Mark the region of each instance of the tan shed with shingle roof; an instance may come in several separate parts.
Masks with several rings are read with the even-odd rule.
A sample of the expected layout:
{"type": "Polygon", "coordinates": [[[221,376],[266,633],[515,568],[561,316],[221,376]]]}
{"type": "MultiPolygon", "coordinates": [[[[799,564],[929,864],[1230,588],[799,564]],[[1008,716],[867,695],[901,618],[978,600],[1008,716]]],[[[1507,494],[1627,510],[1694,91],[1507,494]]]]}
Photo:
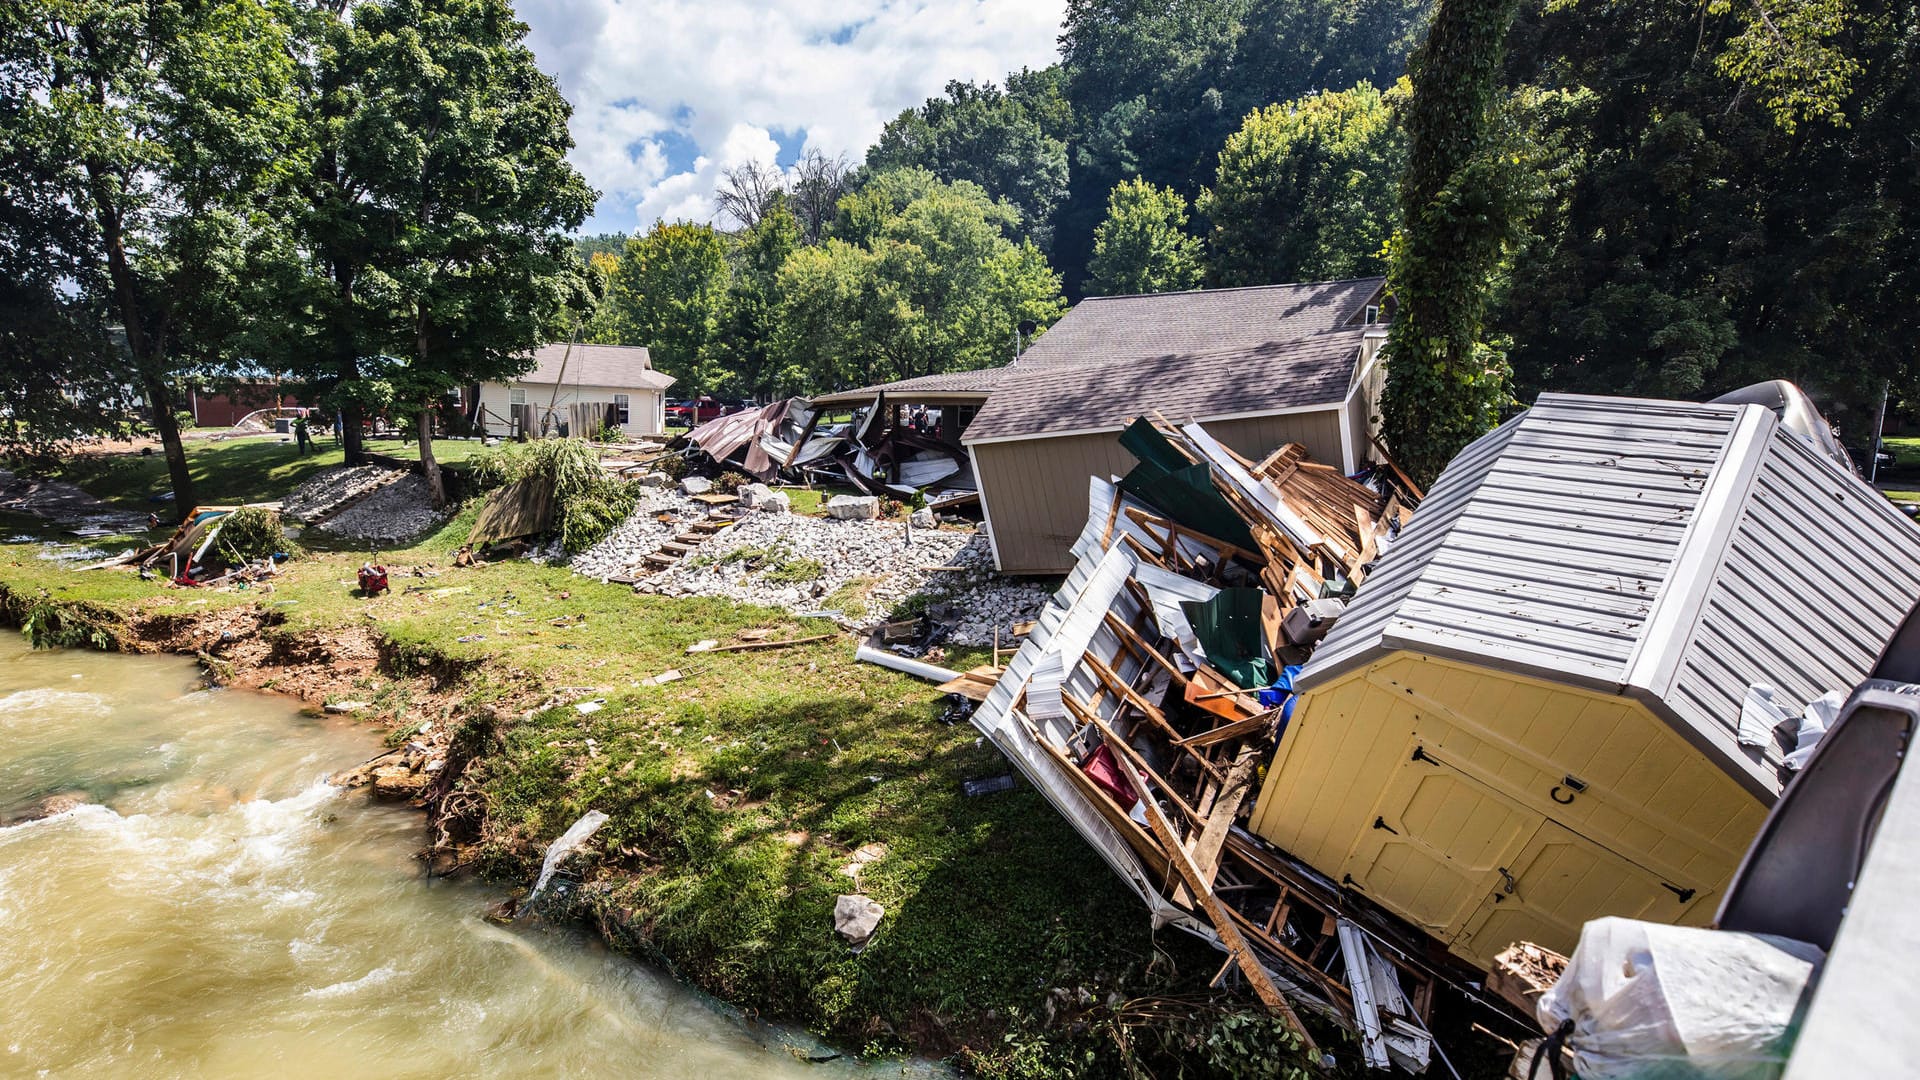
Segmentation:
{"type": "Polygon", "coordinates": [[[1072,566],[1069,547],[1087,519],[1087,477],[1123,475],[1135,462],[1118,444],[1116,435],[1137,417],[1157,412],[1176,422],[1205,421],[1210,432],[1241,455],[1257,459],[1290,442],[1303,443],[1314,458],[1354,472],[1367,462],[1384,370],[1377,362],[1384,339],[1382,278],[1349,281],[1085,299],[1036,341],[1019,360],[995,375],[989,398],[961,437],[970,452],[997,564],[1009,573],[1063,573],[1072,566]]]}

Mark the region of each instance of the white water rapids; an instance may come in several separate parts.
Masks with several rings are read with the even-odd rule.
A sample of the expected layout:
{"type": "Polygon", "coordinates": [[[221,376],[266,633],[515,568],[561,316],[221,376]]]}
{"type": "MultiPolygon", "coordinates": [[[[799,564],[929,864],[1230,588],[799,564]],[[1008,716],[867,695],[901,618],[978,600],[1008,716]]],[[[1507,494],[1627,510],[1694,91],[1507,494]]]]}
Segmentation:
{"type": "Polygon", "coordinates": [[[319,778],[379,751],[371,731],[301,714],[292,703],[262,695],[197,689],[193,666],[178,660],[67,652],[33,653],[9,633],[0,638],[0,822],[17,821],[56,795],[68,809],[38,820],[0,826],[0,1077],[787,1077],[925,1075],[919,1065],[808,1064],[817,1044],[740,1020],[650,968],[610,955],[577,933],[488,925],[479,916],[503,892],[480,884],[427,881],[411,855],[425,833],[418,813],[329,788],[319,778]]]}

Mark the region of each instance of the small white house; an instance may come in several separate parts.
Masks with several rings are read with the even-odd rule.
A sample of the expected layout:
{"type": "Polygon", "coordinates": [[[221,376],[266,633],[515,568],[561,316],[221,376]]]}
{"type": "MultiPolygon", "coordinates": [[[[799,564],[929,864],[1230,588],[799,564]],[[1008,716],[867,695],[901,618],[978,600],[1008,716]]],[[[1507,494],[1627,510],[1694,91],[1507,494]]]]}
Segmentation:
{"type": "Polygon", "coordinates": [[[628,437],[664,432],[665,392],[676,380],[652,368],[647,347],[553,343],[534,350],[535,365],[529,372],[510,382],[483,382],[478,389],[478,421],[488,434],[502,435],[514,431],[515,416],[522,415],[522,406],[530,409],[529,430],[535,433],[568,422],[571,405],[611,404],[619,427],[628,437]]]}

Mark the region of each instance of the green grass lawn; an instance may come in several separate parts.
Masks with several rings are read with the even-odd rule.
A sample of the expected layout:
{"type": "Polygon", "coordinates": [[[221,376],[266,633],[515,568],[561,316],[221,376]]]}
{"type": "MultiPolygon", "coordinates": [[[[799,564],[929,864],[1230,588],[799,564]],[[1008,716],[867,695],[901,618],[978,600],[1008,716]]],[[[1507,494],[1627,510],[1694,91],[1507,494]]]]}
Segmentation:
{"type": "MultiPolygon", "coordinates": [[[[320,439],[318,452],[299,455],[290,436],[265,435],[231,440],[188,440],[187,449],[197,500],[206,505],[276,501],[315,473],[344,463],[343,452],[328,438],[320,439]]],[[[117,506],[145,513],[159,505],[152,499],[171,490],[165,457],[157,450],[152,454],[77,454],[64,465],[58,476],[117,506]]],[[[444,464],[461,462],[482,446],[477,440],[451,440],[435,442],[436,458],[444,464]]],[[[369,451],[410,459],[418,457],[417,445],[396,440],[368,440],[369,451]]]]}
{"type": "MultiPolygon", "coordinates": [[[[1039,794],[1028,787],[973,799],[962,795],[962,782],[1011,771],[968,723],[942,721],[943,698],[927,683],[856,661],[851,635],[782,650],[686,653],[697,640],[735,641],[750,628],[782,638],[832,632],[832,624],[723,600],[645,596],[521,559],[454,569],[450,560],[478,512],[472,505],[413,547],[383,553],[395,591],[372,600],[355,597],[353,574],[363,553],[306,551],[287,563],[271,592],[176,589],[117,570],[79,572],[39,558],[38,544],[0,545],[0,585],[14,596],[100,604],[121,612],[186,615],[254,604],[285,616],[280,635],[367,625],[382,639],[397,669],[373,694],[402,726],[414,658],[464,668],[467,716],[499,708],[503,716],[463,782],[485,805],[485,826],[470,853],[476,866],[511,883],[531,880],[545,845],[589,808],[610,814],[578,903],[625,950],[659,959],[709,992],[775,1019],[797,1022],[855,1048],[957,1051],[985,1076],[1084,1075],[1094,1045],[1111,1050],[1112,1038],[1047,1027],[1049,991],[1085,987],[1096,998],[1203,990],[1219,958],[1180,933],[1153,935],[1141,904],[1039,794]],[[853,955],[831,929],[836,897],[860,891],[886,907],[877,937],[853,955]],[[522,720],[529,701],[564,686],[567,702],[522,720]],[[869,843],[886,850],[854,878],[841,871],[869,843]],[[604,697],[606,708],[584,716],[570,702],[604,697]],[[683,677],[658,686],[644,680],[671,669],[683,677]]],[[[196,446],[195,465],[210,499],[272,499],[338,453],[300,460],[278,442],[263,440],[196,446]]],[[[110,470],[94,481],[123,500],[148,489],[110,470]]]]}

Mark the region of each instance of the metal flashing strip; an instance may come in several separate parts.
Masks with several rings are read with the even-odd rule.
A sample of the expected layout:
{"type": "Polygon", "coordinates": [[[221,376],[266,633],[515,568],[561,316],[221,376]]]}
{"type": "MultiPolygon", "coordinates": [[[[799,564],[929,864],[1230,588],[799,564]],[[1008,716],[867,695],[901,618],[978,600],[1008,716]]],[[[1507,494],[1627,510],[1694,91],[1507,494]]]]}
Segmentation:
{"type": "Polygon", "coordinates": [[[1648,615],[1642,632],[1624,668],[1623,688],[1636,688],[1662,700],[1668,694],[1725,554],[1778,422],[1772,412],[1758,405],[1744,405],[1715,464],[1648,615]]]}

